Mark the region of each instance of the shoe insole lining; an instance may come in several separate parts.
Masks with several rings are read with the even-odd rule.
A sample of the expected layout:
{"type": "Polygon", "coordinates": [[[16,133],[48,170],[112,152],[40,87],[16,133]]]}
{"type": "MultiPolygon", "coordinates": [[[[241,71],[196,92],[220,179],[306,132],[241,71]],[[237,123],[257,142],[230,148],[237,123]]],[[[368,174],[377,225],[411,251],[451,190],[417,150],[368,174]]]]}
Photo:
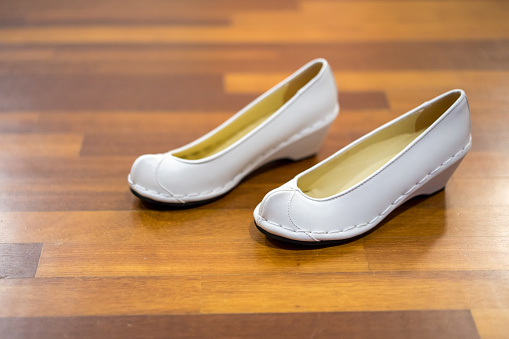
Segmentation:
{"type": "MultiPolygon", "coordinates": [[[[413,141],[417,138],[439,118],[459,97],[459,92],[453,92],[434,103],[383,129],[357,145],[326,162],[321,166],[299,178],[297,185],[304,193],[313,198],[322,199],[341,193],[364,180],[373,174],[403,150],[413,141]]],[[[372,194],[381,194],[379,191],[372,194]]]]}
{"type": "Polygon", "coordinates": [[[320,72],[323,64],[318,62],[307,69],[290,81],[276,89],[275,91],[239,116],[233,121],[226,125],[215,133],[199,143],[191,147],[185,149],[172,155],[185,159],[192,160],[202,159],[213,155],[225,149],[239,140],[261,124],[284,105],[288,101],[303,87],[320,72]]]}

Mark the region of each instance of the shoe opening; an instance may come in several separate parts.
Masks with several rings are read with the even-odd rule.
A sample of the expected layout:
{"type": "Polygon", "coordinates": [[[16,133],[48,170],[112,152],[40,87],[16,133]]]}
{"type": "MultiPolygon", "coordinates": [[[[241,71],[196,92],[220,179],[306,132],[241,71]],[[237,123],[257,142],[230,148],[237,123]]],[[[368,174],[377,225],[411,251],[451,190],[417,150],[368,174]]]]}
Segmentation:
{"type": "Polygon", "coordinates": [[[196,160],[205,158],[213,155],[225,149],[239,140],[266,120],[294,96],[303,87],[318,75],[324,65],[322,61],[317,61],[292,79],[292,80],[282,85],[262,100],[239,116],[234,120],[227,124],[204,140],[197,144],[191,147],[174,154],[173,155],[180,158],[190,160],[196,160]]]}
{"type": "Polygon", "coordinates": [[[308,173],[298,179],[297,186],[308,196],[319,199],[330,197],[346,190],[363,181],[386,164],[424,132],[458,100],[461,92],[452,92],[440,99],[387,127],[346,151],[308,173]]]}

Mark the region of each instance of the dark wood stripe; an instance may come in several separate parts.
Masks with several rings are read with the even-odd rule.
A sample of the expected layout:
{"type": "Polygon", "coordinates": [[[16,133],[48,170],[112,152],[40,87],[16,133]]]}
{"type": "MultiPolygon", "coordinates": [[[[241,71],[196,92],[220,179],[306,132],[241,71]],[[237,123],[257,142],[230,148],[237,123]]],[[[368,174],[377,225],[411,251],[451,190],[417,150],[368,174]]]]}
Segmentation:
{"type": "Polygon", "coordinates": [[[42,243],[29,243],[27,244],[0,244],[0,279],[5,278],[31,278],[35,277],[40,256],[42,249],[42,243]]]}
{"type": "Polygon", "coordinates": [[[446,310],[442,311],[414,311],[366,312],[302,313],[263,314],[221,314],[199,315],[123,316],[23,318],[0,318],[0,335],[5,338],[20,339],[36,338],[40,339],[61,337],[78,338],[97,338],[101,337],[116,338],[293,338],[429,338],[437,339],[444,338],[479,338],[476,327],[470,312],[465,310],[446,310]]]}
{"type": "MultiPolygon", "coordinates": [[[[147,206],[141,203],[129,190],[127,179],[129,168],[123,174],[114,179],[94,178],[75,178],[63,180],[54,178],[37,180],[37,192],[34,192],[33,185],[26,184],[22,187],[14,182],[0,193],[0,211],[108,211],[159,210],[159,207],[147,206]]],[[[251,176],[227,194],[219,199],[204,205],[196,207],[190,210],[203,209],[212,209],[216,210],[229,209],[246,209],[253,210],[268,192],[289,180],[297,174],[313,165],[317,161],[313,158],[293,165],[291,171],[282,163],[275,165],[281,168],[269,169],[265,172],[251,176]]],[[[419,198],[400,207],[387,218],[384,223],[388,222],[402,212],[418,203],[420,208],[443,208],[445,199],[444,191],[430,197],[419,198]]],[[[456,196],[448,204],[458,203],[460,196],[456,196]]],[[[504,181],[493,181],[492,186],[502,183],[504,181]]],[[[462,194],[462,190],[456,188],[457,194],[462,194]]],[[[251,219],[245,221],[250,222],[251,219]]]]}
{"type": "MultiPolygon", "coordinates": [[[[127,179],[125,179],[125,190],[119,191],[104,190],[109,184],[100,185],[100,182],[105,182],[105,180],[83,180],[81,184],[77,184],[78,187],[70,187],[65,192],[61,191],[56,192],[49,188],[40,188],[36,194],[32,194],[34,190],[27,190],[12,192],[0,193],[0,198],[2,202],[0,206],[0,211],[72,211],[111,210],[120,210],[143,209],[144,207],[139,204],[139,199],[135,198],[129,190],[127,183],[127,179]],[[84,188],[88,184],[89,187],[95,187],[95,190],[84,188]]],[[[127,178],[127,171],[125,177],[127,178]]]]}
{"type": "Polygon", "coordinates": [[[339,92],[339,100],[341,109],[346,110],[380,110],[389,109],[389,103],[385,93],[380,91],[372,91],[368,92],[339,92]]]}
{"type": "Polygon", "coordinates": [[[230,110],[237,109],[253,99],[253,95],[224,95],[222,88],[222,78],[218,75],[177,75],[179,74],[146,76],[134,75],[111,75],[89,74],[78,72],[73,74],[39,75],[11,75],[3,77],[0,83],[0,110],[6,111],[35,110],[41,111],[50,110],[164,110],[230,110]]]}
{"type": "Polygon", "coordinates": [[[21,0],[4,0],[0,5],[0,26],[20,26],[29,27],[45,25],[57,26],[62,25],[88,25],[135,24],[139,25],[152,24],[179,24],[222,25],[230,23],[228,18],[234,11],[263,9],[267,10],[275,10],[296,9],[298,0],[282,0],[276,1],[266,0],[250,1],[216,0],[205,1],[201,0],[171,1],[148,0],[141,3],[132,0],[126,1],[115,0],[103,1],[88,1],[84,3],[75,0],[62,2],[54,1],[39,1],[35,3],[21,0]]]}
{"type": "Polygon", "coordinates": [[[79,18],[75,19],[69,18],[60,18],[59,20],[51,21],[42,19],[38,20],[21,18],[10,18],[0,21],[0,28],[32,27],[47,27],[70,26],[76,27],[93,25],[105,27],[112,26],[126,26],[137,25],[146,27],[149,26],[205,26],[209,27],[222,26],[226,26],[230,23],[230,19],[222,18],[158,18],[154,19],[146,18],[79,18]]]}
{"type": "Polygon", "coordinates": [[[104,159],[90,158],[78,158],[70,159],[62,158],[58,159],[45,157],[0,157],[0,170],[4,179],[21,180],[36,179],[49,180],[53,179],[70,180],[73,178],[90,178],[113,179],[123,175],[131,167],[134,157],[121,158],[121,157],[109,159],[106,163],[104,159]]]}
{"type": "MultiPolygon", "coordinates": [[[[11,75],[3,77],[0,81],[0,110],[6,111],[35,110],[39,111],[58,110],[92,111],[97,110],[182,110],[189,111],[238,110],[251,101],[256,95],[232,94],[223,94],[222,76],[209,74],[203,75],[194,74],[184,75],[174,74],[154,75],[86,74],[81,72],[72,74],[36,75],[11,75]],[[71,96],[66,93],[76,93],[71,96]]],[[[341,94],[341,105],[346,109],[385,109],[389,107],[384,92],[346,92],[341,94]]]]}
{"type": "MultiPolygon", "coordinates": [[[[330,62],[334,70],[407,70],[411,69],[428,70],[509,70],[509,58],[501,57],[509,47],[509,38],[499,40],[453,41],[412,41],[390,42],[355,42],[333,43],[244,44],[177,43],[165,44],[74,44],[60,45],[44,44],[16,46],[17,45],[2,46],[2,52],[38,51],[42,49],[58,51],[59,69],[64,65],[67,57],[72,62],[77,54],[81,55],[80,63],[97,62],[97,55],[107,56],[110,61],[102,60],[100,66],[117,68],[123,65],[130,65],[134,70],[152,69],[156,67],[163,71],[188,72],[222,72],[226,71],[291,72],[310,60],[319,57],[324,57],[330,62]],[[257,56],[261,52],[269,52],[274,55],[270,57],[245,58],[228,58],[223,60],[215,58],[207,58],[208,53],[234,53],[240,52],[257,56]],[[184,54],[189,52],[200,53],[204,59],[194,60],[184,58],[168,60],[168,53],[184,54]],[[151,56],[151,62],[147,63],[146,56],[151,56]],[[154,61],[159,54],[160,64],[154,61]],[[127,55],[133,64],[127,63],[127,55]]],[[[26,70],[29,64],[26,60],[21,63],[26,70]]],[[[45,71],[38,67],[37,72],[45,71]]]]}
{"type": "Polygon", "coordinates": [[[21,133],[32,132],[35,125],[36,125],[40,115],[34,113],[22,114],[8,114],[0,114],[0,133],[21,133]]]}

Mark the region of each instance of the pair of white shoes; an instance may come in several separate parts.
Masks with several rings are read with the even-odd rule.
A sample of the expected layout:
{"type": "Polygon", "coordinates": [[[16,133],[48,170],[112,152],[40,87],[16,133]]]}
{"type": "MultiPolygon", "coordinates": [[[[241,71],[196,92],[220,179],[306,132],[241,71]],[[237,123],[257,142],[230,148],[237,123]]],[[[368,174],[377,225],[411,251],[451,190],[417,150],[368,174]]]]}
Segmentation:
{"type": "MultiPolygon", "coordinates": [[[[368,231],[377,225],[392,211],[412,197],[436,193],[443,188],[471,146],[469,106],[463,90],[452,90],[418,107],[369,133],[267,194],[253,212],[256,225],[266,235],[288,241],[309,244],[319,244],[352,238],[368,231]]],[[[307,64],[282,82],[255,100],[220,126],[192,143],[167,153],[141,156],[134,162],[128,179],[132,192],[142,200],[158,204],[184,206],[200,204],[224,195],[236,186],[248,174],[263,165],[277,159],[299,160],[316,154],[339,111],[335,81],[329,65],[324,59],[317,59],[307,64]]]]}

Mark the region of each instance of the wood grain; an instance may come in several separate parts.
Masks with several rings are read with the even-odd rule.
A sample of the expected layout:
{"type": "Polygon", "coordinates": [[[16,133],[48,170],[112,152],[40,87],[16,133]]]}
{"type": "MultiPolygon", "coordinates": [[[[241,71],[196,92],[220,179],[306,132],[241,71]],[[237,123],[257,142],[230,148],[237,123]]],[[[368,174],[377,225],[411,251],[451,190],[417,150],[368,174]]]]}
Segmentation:
{"type": "Polygon", "coordinates": [[[1,0],[0,6],[0,277],[0,301],[0,338],[105,337],[283,337],[341,337],[506,338],[509,319],[509,228],[509,150],[509,99],[509,2],[500,0],[361,0],[280,0],[234,0],[144,1],[127,0],[55,1],[1,0]],[[362,238],[337,246],[305,248],[268,239],[254,227],[252,211],[265,194],[363,135],[420,104],[452,88],[465,89],[471,110],[473,147],[444,190],[431,196],[413,199],[389,215],[380,226],[362,238]],[[182,210],[159,209],[141,203],[129,190],[126,178],[133,162],[140,154],[166,152],[198,138],[228,119],[231,115],[309,61],[319,57],[327,58],[334,72],[342,109],[317,155],[299,162],[279,161],[256,171],[222,199],[195,208],[182,210]]]}
{"type": "Polygon", "coordinates": [[[55,157],[53,156],[78,157],[81,147],[83,136],[78,134],[6,134],[2,134],[0,137],[0,144],[2,145],[0,149],[0,156],[2,157],[14,155],[22,155],[27,157],[38,156],[55,157]]]}
{"type": "Polygon", "coordinates": [[[192,315],[140,316],[60,317],[0,319],[0,335],[7,335],[11,338],[39,338],[43,339],[64,336],[74,338],[82,338],[99,337],[108,332],[108,338],[169,338],[261,338],[328,338],[337,337],[360,338],[414,337],[425,338],[449,338],[453,337],[470,338],[478,338],[471,314],[463,310],[451,311],[359,312],[301,313],[277,314],[238,314],[192,315]],[[150,328],[150,335],[146,332],[150,328]]]}
{"type": "Polygon", "coordinates": [[[458,236],[453,238],[409,238],[379,239],[366,241],[365,246],[366,256],[371,269],[375,271],[417,271],[422,270],[439,271],[444,270],[448,271],[455,270],[509,270],[509,264],[504,259],[509,253],[509,239],[504,237],[470,237],[466,238],[458,236]]]}
{"type": "Polygon", "coordinates": [[[504,338],[509,330],[509,324],[507,320],[509,319],[509,309],[475,309],[471,311],[481,338],[504,338]]]}
{"type": "Polygon", "coordinates": [[[57,2],[51,1],[41,1],[34,4],[28,1],[17,1],[7,0],[2,2],[2,10],[0,16],[3,26],[21,26],[64,25],[95,24],[102,23],[107,25],[118,24],[129,24],[138,25],[157,24],[186,25],[211,25],[228,23],[229,14],[241,10],[270,9],[274,10],[295,9],[298,2],[294,0],[242,2],[227,0],[212,0],[207,2],[206,10],[202,9],[203,1],[199,0],[162,2],[155,0],[146,1],[141,5],[135,1],[125,1],[111,0],[106,2],[100,1],[91,1],[83,4],[78,1],[57,2]],[[74,10],[79,5],[79,10],[74,10]]]}
{"type": "MultiPolygon", "coordinates": [[[[466,71],[479,70],[484,72],[509,70],[509,59],[502,56],[509,45],[509,40],[497,40],[421,41],[389,42],[311,43],[296,43],[274,44],[260,43],[252,44],[211,44],[203,46],[192,44],[155,44],[145,43],[141,46],[121,44],[54,45],[50,44],[36,45],[5,45],[0,52],[1,60],[0,69],[23,74],[30,72],[37,74],[76,72],[76,65],[81,65],[87,69],[99,73],[138,74],[198,73],[211,74],[238,72],[277,73],[294,71],[305,63],[319,56],[327,59],[331,64],[334,71],[353,72],[372,71],[376,72],[389,71],[434,72],[444,70],[466,71]],[[45,67],[41,69],[41,62],[45,67]]],[[[420,84],[418,80],[408,84],[420,84]]],[[[342,86],[343,82],[338,81],[338,86],[342,86]]]]}
{"type": "Polygon", "coordinates": [[[0,115],[0,133],[15,133],[28,132],[32,131],[37,121],[38,121],[39,115],[35,113],[20,114],[12,113],[5,113],[0,115]]]}
{"type": "MultiPolygon", "coordinates": [[[[110,244],[118,240],[125,244],[147,244],[164,241],[168,239],[179,239],[185,241],[213,241],[218,238],[215,232],[202,232],[201,230],[212,225],[220,225],[222,242],[237,241],[246,241],[246,246],[256,246],[253,241],[271,246],[265,237],[255,229],[251,223],[252,211],[248,209],[226,209],[218,213],[216,209],[206,208],[194,210],[159,211],[153,210],[113,211],[94,211],[0,212],[0,222],[9,227],[0,227],[0,238],[7,243],[29,243],[39,241],[46,243],[97,244],[110,244]]],[[[388,238],[389,243],[401,238],[410,238],[418,242],[420,237],[434,237],[428,241],[451,241],[459,237],[466,242],[485,237],[494,237],[490,241],[505,240],[509,234],[505,222],[509,216],[508,208],[502,207],[480,208],[453,208],[435,211],[431,208],[424,208],[414,206],[406,209],[363,239],[368,243],[379,238],[388,238]],[[493,223],[486,224],[486,218],[492,218],[493,223]],[[410,224],[411,217],[418,220],[410,224]]],[[[506,263],[502,259],[500,264],[506,263]]]]}
{"type": "Polygon", "coordinates": [[[509,28],[504,15],[508,10],[507,3],[500,1],[491,2],[492,6],[479,6],[477,2],[448,1],[404,2],[397,1],[325,2],[303,2],[300,11],[258,12],[241,12],[232,14],[232,23],[230,27],[170,27],[162,25],[133,27],[126,25],[112,27],[108,25],[83,27],[69,26],[65,27],[9,28],[0,29],[0,42],[5,44],[28,43],[126,43],[156,42],[165,43],[187,42],[200,43],[270,42],[274,43],[319,41],[324,42],[367,41],[402,41],[414,39],[422,40],[439,39],[443,40],[472,39],[508,39],[509,28]],[[399,20],[398,13],[393,10],[395,5],[403,13],[415,13],[416,19],[412,21],[399,20]],[[264,26],[258,25],[263,18],[264,26]],[[482,20],[489,16],[490,21],[482,20]],[[293,25],[298,21],[302,25],[293,25]],[[351,34],[340,34],[347,31],[351,34]],[[441,20],[445,16],[449,20],[441,20]],[[457,29],[447,29],[452,26],[457,29]],[[308,26],[311,21],[314,25],[308,26]]]}
{"type": "Polygon", "coordinates": [[[255,97],[248,95],[223,95],[221,77],[217,75],[108,75],[79,71],[72,74],[22,74],[10,75],[0,82],[0,111],[47,110],[101,110],[203,110],[207,109],[220,110],[240,108],[255,97]],[[77,95],[61,96],[64,89],[77,95]],[[195,95],[199,95],[201,99],[195,101],[195,95]],[[28,95],[32,100],[22,100],[28,95]]]}
{"type": "MultiPolygon", "coordinates": [[[[194,275],[217,275],[249,273],[256,274],[276,273],[282,271],[289,273],[332,272],[354,272],[365,271],[369,268],[360,243],[335,248],[302,250],[297,253],[286,248],[272,245],[261,237],[261,241],[251,246],[246,246],[246,241],[229,240],[228,242],[206,239],[202,241],[197,238],[190,241],[181,240],[177,242],[166,239],[145,244],[141,243],[118,245],[112,250],[110,244],[74,244],[58,243],[45,245],[37,273],[37,277],[107,276],[194,275]]],[[[209,228],[202,227],[201,232],[219,232],[220,223],[209,228]]],[[[249,234],[249,223],[236,225],[249,234]]]]}
{"type": "Polygon", "coordinates": [[[28,279],[6,279],[0,280],[0,301],[2,305],[0,312],[0,317],[13,317],[69,316],[104,315],[197,313],[200,308],[200,278],[186,277],[155,277],[148,279],[137,277],[116,277],[107,279],[91,278],[28,279]]]}
{"type": "Polygon", "coordinates": [[[279,274],[259,276],[254,280],[250,275],[227,276],[208,276],[203,278],[202,289],[203,297],[202,312],[207,313],[237,312],[242,313],[269,312],[276,309],[280,312],[304,312],[409,310],[470,309],[475,307],[484,309],[501,308],[509,302],[508,271],[481,271],[467,272],[455,271],[453,272],[376,272],[321,274],[279,274]]]}
{"type": "Polygon", "coordinates": [[[34,278],[35,276],[42,248],[42,243],[2,243],[0,246],[0,279],[29,278],[34,278]]]}

